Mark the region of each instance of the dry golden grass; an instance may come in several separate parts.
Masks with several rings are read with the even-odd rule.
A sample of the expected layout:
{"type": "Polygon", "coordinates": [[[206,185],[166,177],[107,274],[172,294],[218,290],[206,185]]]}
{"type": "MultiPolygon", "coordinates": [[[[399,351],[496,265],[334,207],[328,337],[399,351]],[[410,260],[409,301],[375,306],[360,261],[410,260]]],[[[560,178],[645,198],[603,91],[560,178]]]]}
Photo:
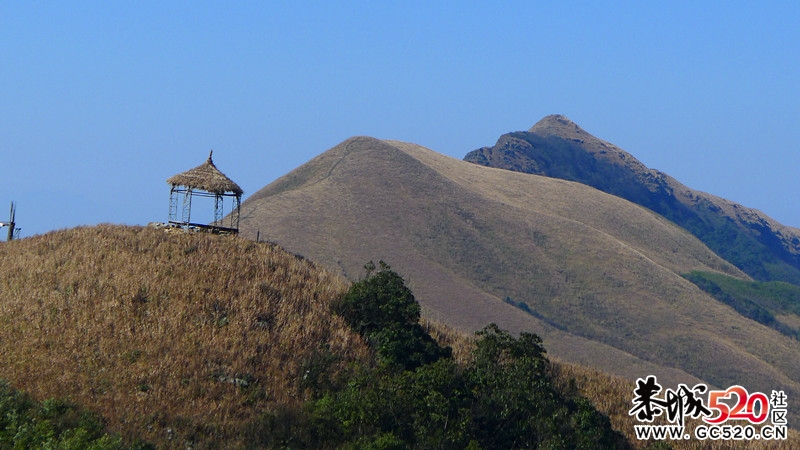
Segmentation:
{"type": "MultiPolygon", "coordinates": [[[[106,417],[110,429],[130,439],[140,437],[167,448],[237,447],[246,437],[247,424],[274,407],[299,405],[309,394],[300,384],[305,370],[325,348],[335,355],[332,370],[344,370],[348,361],[368,361],[369,349],[338,318],[329,314],[329,304],[345,292],[348,282],[270,244],[258,244],[237,238],[195,234],[171,233],[152,229],[103,225],[60,231],[0,245],[0,259],[5,263],[0,278],[0,377],[40,399],[63,396],[106,417]]],[[[587,367],[555,362],[552,371],[564,388],[573,378],[578,389],[611,418],[613,426],[637,445],[628,411],[634,383],[587,367]]],[[[468,362],[472,346],[472,338],[435,320],[425,319],[424,326],[444,345],[451,345],[457,362],[468,362]]],[[[675,442],[675,448],[729,448],[725,442],[675,442]]],[[[799,448],[796,432],[788,442],[756,443],[751,448],[799,448]]]]}
{"type": "Polygon", "coordinates": [[[462,332],[457,330],[438,320],[423,316],[421,322],[423,327],[438,343],[442,347],[448,346],[452,348],[453,352],[453,357],[456,363],[462,366],[466,366],[473,358],[472,353],[474,346],[474,336],[468,336],[462,332]]]}
{"type": "MultiPolygon", "coordinates": [[[[637,448],[645,448],[654,441],[637,441],[633,426],[640,423],[633,417],[628,415],[634,395],[635,383],[627,379],[608,374],[589,367],[552,360],[551,373],[562,388],[566,389],[572,380],[580,393],[589,399],[597,409],[608,416],[614,429],[619,431],[637,448]]],[[[710,440],[702,441],[695,439],[680,441],[668,441],[675,450],[688,449],[734,449],[745,448],[757,450],[763,449],[788,450],[800,448],[800,433],[790,428],[788,440],[766,441],[740,441],[710,440]]],[[[699,420],[686,419],[686,432],[694,436],[694,427],[703,423],[699,420]]],[[[656,418],[653,424],[669,424],[662,418],[656,418]]]]}
{"type": "MultiPolygon", "coordinates": [[[[633,381],[586,366],[569,363],[551,357],[550,373],[559,389],[567,393],[574,386],[580,394],[588,398],[600,412],[608,416],[614,429],[622,433],[635,448],[646,448],[655,441],[638,441],[634,431],[634,425],[641,423],[627,413],[632,407],[635,385],[633,381]]],[[[683,441],[668,441],[675,450],[690,449],[703,449],[716,450],[745,448],[757,450],[787,450],[800,448],[800,433],[790,428],[788,440],[782,441],[701,441],[694,439],[683,441]]],[[[454,350],[454,356],[459,363],[463,365],[471,358],[470,354],[473,348],[474,338],[452,328],[438,320],[424,319],[423,323],[427,331],[443,345],[450,345],[454,350]]],[[[695,426],[702,423],[698,420],[686,420],[687,431],[693,435],[695,426]]],[[[657,418],[654,424],[668,424],[663,418],[657,418]]]]}
{"type": "Polygon", "coordinates": [[[108,418],[110,428],[128,438],[140,437],[167,447],[209,446],[235,447],[247,423],[276,405],[299,404],[308,394],[298,383],[306,365],[324,348],[336,356],[333,370],[343,369],[348,361],[367,359],[368,351],[360,338],[329,312],[329,303],[348,289],[347,281],[272,245],[255,243],[241,239],[199,234],[168,233],[152,229],[104,225],[60,231],[0,245],[3,269],[0,273],[0,377],[38,398],[65,397],[108,418]]]}
{"type": "Polygon", "coordinates": [[[426,312],[462,331],[472,332],[492,321],[513,332],[531,331],[541,335],[549,352],[567,361],[585,364],[632,379],[652,374],[671,382],[706,382],[720,387],[739,383],[753,390],[785,389],[794,408],[800,408],[800,343],[741,315],[703,292],[680,275],[693,270],[715,271],[745,278],[744,274],[712,252],[692,235],[649,210],[578,183],[478,166],[442,155],[413,144],[360,137],[349,139],[251,196],[242,204],[242,235],[254,238],[257,234],[356,280],[365,261],[383,259],[405,278],[426,312]],[[503,302],[505,298],[526,305],[533,315],[503,302]]]}

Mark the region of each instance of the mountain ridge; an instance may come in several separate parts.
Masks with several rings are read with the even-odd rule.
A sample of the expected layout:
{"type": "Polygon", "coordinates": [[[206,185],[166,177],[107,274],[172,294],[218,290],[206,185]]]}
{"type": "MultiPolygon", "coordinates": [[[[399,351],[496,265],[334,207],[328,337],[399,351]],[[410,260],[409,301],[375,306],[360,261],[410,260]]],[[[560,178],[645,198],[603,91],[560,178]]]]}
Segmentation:
{"type": "Polygon", "coordinates": [[[785,226],[759,211],[720,197],[691,189],[665,173],[647,167],[630,154],[615,145],[595,137],[564,116],[552,115],[544,118],[526,132],[515,132],[502,135],[494,146],[481,148],[468,153],[463,160],[481,165],[580,182],[647,207],[692,232],[723,257],[731,261],[756,279],[789,281],[795,284],[800,283],[800,229],[785,226]]]}
{"type": "Polygon", "coordinates": [[[383,259],[405,277],[427,314],[469,333],[492,321],[512,331],[532,331],[543,336],[548,350],[561,359],[589,364],[633,379],[648,372],[670,381],[692,383],[702,380],[718,386],[734,383],[790,386],[800,392],[798,381],[787,375],[800,372],[798,342],[742,317],[710,297],[679,275],[697,269],[748,278],[686,231],[648,209],[580,183],[483,167],[441,155],[418,145],[357,136],[344,141],[253,194],[242,205],[241,233],[246,237],[262,237],[355,279],[366,261],[383,259]]]}

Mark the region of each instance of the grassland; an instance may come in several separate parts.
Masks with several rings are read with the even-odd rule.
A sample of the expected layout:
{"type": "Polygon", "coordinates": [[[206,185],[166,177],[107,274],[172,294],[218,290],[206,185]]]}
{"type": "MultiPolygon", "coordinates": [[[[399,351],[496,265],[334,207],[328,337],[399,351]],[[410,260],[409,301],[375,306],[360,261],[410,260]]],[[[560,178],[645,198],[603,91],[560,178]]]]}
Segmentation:
{"type": "MultiPolygon", "coordinates": [[[[589,399],[595,407],[609,418],[614,429],[622,433],[633,447],[639,449],[654,448],[658,441],[637,440],[633,426],[641,423],[629,414],[636,385],[632,380],[605,372],[589,366],[567,362],[550,355],[550,372],[560,390],[565,392],[576,388],[581,395],[589,399]]],[[[731,449],[746,448],[756,450],[768,449],[781,450],[797,449],[800,444],[800,433],[795,429],[789,429],[789,438],[785,441],[751,441],[746,443],[726,441],[699,441],[695,439],[683,441],[669,441],[669,447],[676,450],[723,449],[731,449]]],[[[470,360],[471,343],[473,338],[441,322],[428,319],[425,323],[426,329],[443,345],[447,345],[453,347],[455,359],[463,365],[470,360]]],[[[695,427],[702,423],[698,420],[686,420],[687,430],[692,434],[695,427]]],[[[653,424],[668,424],[663,418],[657,418],[653,424]]]]}
{"type": "Polygon", "coordinates": [[[130,440],[138,438],[174,447],[233,447],[245,440],[248,424],[276,405],[294,405],[306,400],[301,378],[322,351],[336,356],[330,370],[336,372],[350,361],[367,359],[368,353],[360,338],[329,313],[328,304],[348,288],[348,282],[270,244],[259,244],[241,239],[202,235],[169,234],[155,229],[103,226],[60,231],[0,245],[0,258],[4,266],[0,281],[0,377],[37,398],[65,398],[105,416],[110,428],[130,440]]]}
{"type": "Polygon", "coordinates": [[[793,284],[778,281],[764,282],[743,280],[717,273],[694,271],[683,276],[718,300],[730,306],[739,313],[760,323],[793,338],[800,340],[800,287],[793,284]]]}
{"type": "Polygon", "coordinates": [[[526,132],[515,132],[502,135],[494,147],[485,147],[469,153],[464,160],[487,166],[579,182],[644,206],[687,230],[704,242],[708,247],[755,279],[763,281],[784,281],[800,285],[800,230],[784,226],[761,212],[719,197],[691,189],[666,174],[648,168],[630,154],[612,144],[594,137],[563,116],[547,116],[526,132]]]}
{"type": "MultiPolygon", "coordinates": [[[[350,332],[339,318],[330,314],[330,304],[347,290],[349,282],[269,243],[256,243],[239,238],[165,232],[147,228],[103,225],[65,230],[0,245],[4,270],[0,276],[0,377],[37,399],[60,398],[101,415],[109,432],[120,434],[129,443],[141,438],[164,448],[245,448],[266,413],[298,407],[309,398],[308,376],[322,369],[333,375],[346,372],[350,362],[370,363],[372,356],[357,334],[350,332]]],[[[564,390],[575,386],[609,417],[616,428],[632,439],[633,421],[627,416],[633,388],[631,381],[583,366],[556,361],[552,369],[564,390]]],[[[470,336],[428,317],[424,326],[441,344],[452,346],[456,361],[467,363],[472,347],[470,336]]],[[[756,448],[796,448],[798,440],[793,433],[791,442],[761,443],[756,448]]],[[[702,446],[682,442],[675,448],[727,448],[723,442],[710,442],[702,446]]]]}
{"type": "MultiPolygon", "coordinates": [[[[567,389],[569,384],[575,385],[580,393],[591,400],[597,409],[608,416],[614,428],[619,431],[637,448],[646,448],[657,443],[656,441],[638,441],[633,426],[640,423],[628,414],[632,406],[631,402],[635,383],[624,378],[615,376],[586,366],[577,365],[555,360],[552,369],[553,376],[561,383],[563,389],[567,389]]],[[[789,429],[789,439],[776,441],[738,441],[712,440],[700,441],[695,439],[675,441],[671,440],[667,441],[674,450],[688,449],[738,449],[745,448],[754,450],[767,449],[796,449],[800,444],[800,433],[795,429],[789,429]]],[[[699,420],[686,419],[686,431],[693,435],[696,426],[703,423],[699,420]]],[[[663,418],[657,418],[653,424],[668,424],[663,418]]]]}
{"type": "Polygon", "coordinates": [[[641,206],[578,183],[478,166],[441,155],[414,144],[360,137],[349,139],[253,195],[242,205],[242,229],[245,236],[255,237],[257,233],[348,277],[356,278],[364,261],[383,259],[404,276],[428,315],[470,334],[491,321],[511,331],[531,331],[540,335],[551,354],[566,361],[592,366],[633,380],[651,373],[670,385],[703,381],[717,387],[742,384],[762,391],[781,387],[800,400],[800,343],[721,304],[680,275],[694,270],[719,273],[745,280],[749,277],[713,252],[690,233],[641,206]]]}

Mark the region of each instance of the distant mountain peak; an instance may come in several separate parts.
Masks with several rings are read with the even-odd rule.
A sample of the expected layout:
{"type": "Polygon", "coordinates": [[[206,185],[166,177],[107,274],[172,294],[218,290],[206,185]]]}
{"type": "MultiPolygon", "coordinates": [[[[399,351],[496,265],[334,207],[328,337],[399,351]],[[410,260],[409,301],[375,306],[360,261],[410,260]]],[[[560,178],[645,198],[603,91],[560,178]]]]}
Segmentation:
{"type": "Polygon", "coordinates": [[[587,132],[563,115],[550,115],[543,118],[526,132],[514,132],[501,136],[493,147],[483,147],[467,154],[464,160],[481,165],[579,182],[631,201],[652,210],[692,232],[716,252],[732,262],[754,278],[761,280],[781,280],[800,285],[800,230],[785,226],[758,211],[725,199],[691,189],[668,175],[646,166],[624,150],[587,132]]]}
{"type": "MultiPolygon", "coordinates": [[[[486,168],[462,162],[410,143],[359,138],[344,141],[252,195],[242,205],[241,236],[269,240],[354,280],[362,276],[364,261],[384,259],[413,283],[414,294],[428,313],[468,332],[490,321],[512,330],[543,332],[549,354],[598,366],[636,379],[645,370],[690,385],[704,382],[722,385],[720,374],[735,373],[741,383],[758,380],[766,386],[779,384],[800,393],[800,349],[786,335],[743,317],[732,308],[716,301],[679,275],[695,270],[721,272],[746,280],[746,276],[688,233],[652,211],[580,183],[486,168]],[[761,348],[777,349],[764,359],[761,348]]],[[[513,163],[540,149],[548,152],[542,161],[534,161],[542,172],[560,169],[579,178],[585,175],[609,184],[633,186],[642,197],[663,200],[670,185],[653,178],[654,193],[643,186],[639,174],[615,162],[616,154],[601,145],[591,154],[595,141],[587,135],[582,143],[517,131],[500,139],[496,148],[487,148],[485,160],[513,163]]],[[[553,117],[556,127],[575,133],[576,128],[553,117]]]]}
{"type": "Polygon", "coordinates": [[[591,136],[587,132],[574,122],[565,116],[560,114],[553,114],[545,117],[538,122],[527,131],[543,136],[553,135],[569,139],[574,139],[580,136],[591,136]]]}

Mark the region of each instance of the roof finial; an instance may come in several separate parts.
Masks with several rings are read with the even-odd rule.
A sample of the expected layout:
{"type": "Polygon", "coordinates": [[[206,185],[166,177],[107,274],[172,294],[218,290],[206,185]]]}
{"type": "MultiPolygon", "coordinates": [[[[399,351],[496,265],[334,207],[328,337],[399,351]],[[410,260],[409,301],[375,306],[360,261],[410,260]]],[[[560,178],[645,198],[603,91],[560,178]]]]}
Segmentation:
{"type": "Polygon", "coordinates": [[[208,161],[209,163],[213,164],[212,157],[213,153],[213,149],[211,149],[209,154],[208,161]]]}

